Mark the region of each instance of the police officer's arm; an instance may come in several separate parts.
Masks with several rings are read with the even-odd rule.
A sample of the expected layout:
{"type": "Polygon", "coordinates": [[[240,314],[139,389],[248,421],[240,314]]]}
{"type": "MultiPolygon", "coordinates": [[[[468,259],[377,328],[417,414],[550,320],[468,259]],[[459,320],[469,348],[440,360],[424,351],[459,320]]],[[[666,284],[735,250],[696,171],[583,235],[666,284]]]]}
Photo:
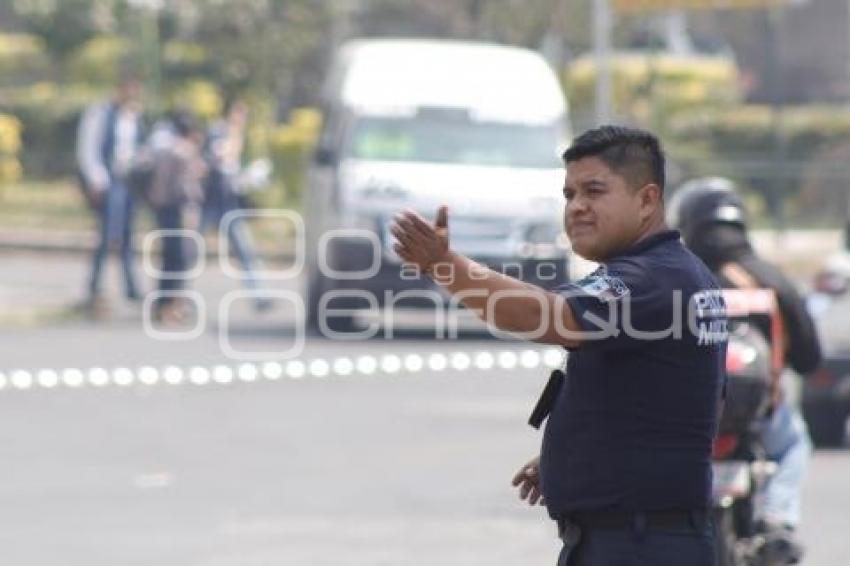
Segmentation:
{"type": "Polygon", "coordinates": [[[443,206],[433,227],[415,212],[407,211],[397,216],[392,232],[398,241],[394,248],[401,258],[416,265],[429,275],[458,301],[485,321],[504,331],[524,333],[533,341],[573,348],[579,345],[577,335],[581,330],[567,301],[561,296],[494,271],[450,250],[448,244],[447,210],[443,206]]]}
{"type": "Polygon", "coordinates": [[[549,344],[555,344],[573,348],[578,345],[577,334],[581,330],[576,322],[568,302],[562,297],[536,286],[528,284],[485,267],[462,255],[451,252],[440,262],[449,269],[436,268],[431,277],[465,306],[485,321],[504,331],[528,334],[534,341],[549,344]]]}

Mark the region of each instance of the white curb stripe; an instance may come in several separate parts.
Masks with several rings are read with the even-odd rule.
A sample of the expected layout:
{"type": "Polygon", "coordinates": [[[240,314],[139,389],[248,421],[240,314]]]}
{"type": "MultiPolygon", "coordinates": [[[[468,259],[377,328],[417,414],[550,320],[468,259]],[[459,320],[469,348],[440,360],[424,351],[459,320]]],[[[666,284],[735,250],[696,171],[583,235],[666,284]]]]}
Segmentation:
{"type": "Polygon", "coordinates": [[[436,353],[430,355],[428,359],[428,366],[431,370],[436,371],[442,371],[447,368],[448,362],[446,356],[440,353],[436,353]]]}
{"type": "Polygon", "coordinates": [[[67,368],[62,373],[62,383],[68,387],[73,388],[77,388],[83,386],[85,383],[85,376],[81,370],[74,368],[67,368]]]}
{"type": "Polygon", "coordinates": [[[415,373],[420,371],[424,368],[425,364],[423,357],[417,354],[410,354],[404,357],[404,364],[405,370],[411,373],[415,373]]]}
{"type": "Polygon", "coordinates": [[[326,361],[322,359],[316,359],[311,361],[309,365],[308,371],[311,376],[319,378],[323,378],[327,377],[330,372],[330,364],[326,361]]]}
{"type": "Polygon", "coordinates": [[[240,381],[248,383],[256,381],[260,372],[256,364],[246,363],[242,363],[239,367],[237,371],[237,375],[240,381]]]}
{"type": "Polygon", "coordinates": [[[497,358],[497,362],[498,366],[504,369],[515,369],[518,360],[517,355],[514,351],[506,351],[498,354],[497,358]]]}
{"type": "Polygon", "coordinates": [[[564,351],[556,347],[541,349],[466,352],[460,351],[447,353],[436,352],[425,355],[410,353],[406,354],[362,355],[355,358],[344,356],[331,359],[316,358],[308,360],[271,361],[254,363],[246,362],[234,366],[220,364],[209,367],[193,366],[186,368],[170,365],[164,367],[142,366],[134,370],[126,367],[117,367],[111,370],[96,366],[85,370],[74,368],[66,368],[59,370],[44,368],[34,372],[18,368],[7,373],[0,372],[0,390],[54,389],[62,386],[73,389],[89,386],[94,388],[167,385],[174,386],[188,384],[199,386],[210,385],[229,385],[235,382],[252,383],[262,380],[276,381],[285,377],[291,380],[301,380],[307,377],[325,379],[331,376],[346,377],[357,375],[370,376],[378,374],[388,377],[404,373],[415,374],[428,370],[432,372],[457,371],[509,371],[518,368],[526,370],[558,368],[564,363],[564,351]]]}
{"type": "Polygon", "coordinates": [[[365,375],[370,375],[374,374],[377,369],[378,365],[376,358],[372,356],[361,356],[357,358],[356,365],[356,370],[361,373],[365,375]]]}
{"type": "Polygon", "coordinates": [[[403,363],[401,357],[391,354],[382,357],[380,364],[381,371],[387,374],[395,374],[403,369],[403,363]]]}
{"type": "Polygon", "coordinates": [[[11,373],[10,379],[11,383],[14,388],[21,389],[28,389],[32,387],[33,383],[32,375],[28,372],[23,370],[17,370],[11,373]]]}
{"type": "Polygon", "coordinates": [[[340,376],[347,376],[352,374],[355,370],[355,366],[351,359],[346,357],[336,359],[333,364],[333,369],[334,373],[340,376]]]}
{"type": "Polygon", "coordinates": [[[95,387],[104,387],[109,385],[110,376],[108,371],[103,368],[95,368],[91,368],[87,373],[88,383],[95,387]]]}
{"type": "Polygon", "coordinates": [[[303,361],[296,360],[292,360],[287,363],[285,369],[286,374],[292,379],[298,380],[303,378],[306,373],[306,367],[303,361]]]}
{"type": "Polygon", "coordinates": [[[60,379],[58,373],[51,369],[41,369],[37,375],[38,386],[49,389],[55,387],[60,384],[60,379]]]}
{"type": "Polygon", "coordinates": [[[212,374],[212,378],[215,383],[222,384],[228,384],[232,383],[234,377],[234,373],[232,369],[228,366],[224,365],[218,365],[213,368],[212,374]]]}
{"type": "Polygon", "coordinates": [[[278,362],[267,362],[262,365],[262,374],[265,378],[273,381],[280,379],[283,375],[283,365],[278,362]]]}
{"type": "Polygon", "coordinates": [[[160,376],[158,371],[155,367],[146,366],[139,369],[138,374],[138,380],[143,384],[149,386],[156,385],[159,381],[160,376]]]}
{"type": "Polygon", "coordinates": [[[189,379],[193,384],[198,385],[205,385],[209,383],[211,378],[211,372],[207,368],[195,366],[190,370],[189,379]]]}
{"type": "Polygon", "coordinates": [[[163,370],[162,375],[163,379],[167,384],[172,385],[179,385],[183,382],[185,377],[183,369],[179,367],[175,366],[168,366],[163,370]]]}

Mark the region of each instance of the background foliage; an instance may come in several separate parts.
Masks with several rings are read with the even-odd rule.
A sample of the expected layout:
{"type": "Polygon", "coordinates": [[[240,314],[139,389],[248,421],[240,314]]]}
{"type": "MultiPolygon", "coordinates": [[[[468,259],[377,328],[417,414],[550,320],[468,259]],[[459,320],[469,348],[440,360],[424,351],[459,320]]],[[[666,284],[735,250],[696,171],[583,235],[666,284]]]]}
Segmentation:
{"type": "MultiPolygon", "coordinates": [[[[591,43],[591,0],[186,0],[10,0],[0,4],[0,145],[0,182],[7,185],[23,176],[34,181],[72,178],[77,119],[85,105],[109,95],[117,79],[126,71],[142,72],[146,87],[145,107],[151,120],[176,107],[188,108],[207,122],[217,119],[228,99],[238,95],[250,101],[251,116],[248,157],[269,157],[275,165],[275,184],[262,204],[296,206],[304,189],[304,168],[322,119],[316,111],[319,88],[332,51],[347,36],[407,35],[489,40],[540,49],[562,76],[576,132],[592,124],[596,68],[586,53],[591,43]]],[[[850,118],[843,108],[819,106],[789,108],[780,118],[770,107],[743,104],[742,76],[733,59],[721,57],[687,57],[620,50],[612,60],[616,120],[651,128],[661,133],[667,145],[673,180],[699,174],[727,174],[741,181],[765,209],[807,219],[828,218],[844,213],[846,205],[850,158],[850,118]]],[[[615,45],[622,46],[642,27],[638,17],[617,18],[615,45]]]]}

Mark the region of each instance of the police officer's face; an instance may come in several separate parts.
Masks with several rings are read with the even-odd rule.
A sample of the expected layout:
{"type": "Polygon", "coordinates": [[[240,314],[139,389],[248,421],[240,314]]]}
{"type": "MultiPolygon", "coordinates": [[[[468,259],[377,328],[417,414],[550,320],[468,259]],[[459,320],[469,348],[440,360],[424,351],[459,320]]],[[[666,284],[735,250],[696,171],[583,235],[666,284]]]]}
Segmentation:
{"type": "Polygon", "coordinates": [[[648,206],[644,191],[646,187],[637,189],[629,186],[625,179],[613,171],[597,157],[586,157],[568,164],[564,192],[566,200],[565,227],[574,251],[584,258],[594,261],[604,261],[632,245],[639,237],[652,212],[648,206]]]}

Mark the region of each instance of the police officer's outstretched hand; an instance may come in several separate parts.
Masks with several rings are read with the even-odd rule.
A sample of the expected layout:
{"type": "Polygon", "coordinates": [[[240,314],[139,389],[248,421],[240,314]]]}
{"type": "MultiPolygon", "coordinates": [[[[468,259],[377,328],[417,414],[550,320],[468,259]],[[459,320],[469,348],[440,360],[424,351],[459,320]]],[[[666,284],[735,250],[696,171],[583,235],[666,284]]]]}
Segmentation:
{"type": "Polygon", "coordinates": [[[546,505],[540,488],[539,469],[539,463],[540,459],[538,455],[522,467],[513,478],[512,483],[513,487],[519,487],[519,496],[521,500],[527,500],[530,505],[546,505]]]}
{"type": "Polygon", "coordinates": [[[433,226],[413,210],[407,210],[395,216],[391,231],[397,241],[393,249],[404,261],[415,264],[425,273],[431,273],[435,265],[448,260],[450,256],[448,222],[448,210],[446,206],[441,206],[438,211],[436,219],[433,226]]]}

